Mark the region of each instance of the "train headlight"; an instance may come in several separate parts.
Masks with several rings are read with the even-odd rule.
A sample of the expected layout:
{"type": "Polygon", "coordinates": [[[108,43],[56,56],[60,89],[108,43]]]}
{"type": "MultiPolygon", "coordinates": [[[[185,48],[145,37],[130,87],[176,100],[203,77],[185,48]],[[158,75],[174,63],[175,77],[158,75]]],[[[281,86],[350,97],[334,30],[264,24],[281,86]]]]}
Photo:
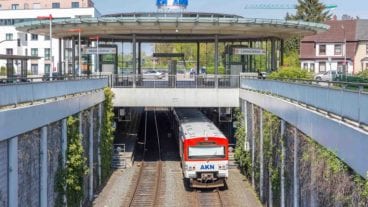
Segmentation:
{"type": "Polygon", "coordinates": [[[227,170],[228,166],[227,164],[225,165],[219,165],[219,170],[227,170]]]}

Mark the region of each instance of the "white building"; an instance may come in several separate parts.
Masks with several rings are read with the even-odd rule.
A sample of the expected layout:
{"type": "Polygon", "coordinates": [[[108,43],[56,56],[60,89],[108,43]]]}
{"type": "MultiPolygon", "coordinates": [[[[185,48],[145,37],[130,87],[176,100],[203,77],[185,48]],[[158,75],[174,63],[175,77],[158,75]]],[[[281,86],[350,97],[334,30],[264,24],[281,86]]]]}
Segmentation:
{"type": "MultiPolygon", "coordinates": [[[[64,0],[60,2],[43,0],[33,3],[34,0],[29,1],[23,0],[6,0],[0,2],[0,54],[7,54],[29,56],[35,56],[42,57],[38,60],[32,60],[28,61],[28,74],[40,76],[49,73],[50,69],[53,68],[53,72],[57,72],[57,69],[59,61],[59,39],[52,39],[52,54],[54,61],[51,61],[50,54],[50,41],[49,36],[43,36],[20,32],[16,31],[14,24],[21,23],[27,21],[37,20],[41,17],[45,18],[51,15],[53,19],[64,18],[93,17],[100,16],[99,12],[95,9],[92,1],[74,0],[64,0]]],[[[20,62],[14,62],[15,74],[20,74],[20,62]]],[[[2,74],[6,66],[6,60],[0,60],[0,66],[2,69],[2,74]]]]}

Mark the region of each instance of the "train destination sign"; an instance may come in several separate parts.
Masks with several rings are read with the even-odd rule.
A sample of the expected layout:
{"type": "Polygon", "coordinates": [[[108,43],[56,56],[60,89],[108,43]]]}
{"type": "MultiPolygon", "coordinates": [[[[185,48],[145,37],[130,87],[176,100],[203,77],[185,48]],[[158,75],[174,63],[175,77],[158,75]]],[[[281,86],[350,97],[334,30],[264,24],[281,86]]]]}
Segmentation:
{"type": "MultiPolygon", "coordinates": [[[[98,48],[98,54],[104,55],[105,54],[116,54],[116,48],[110,47],[112,48],[108,47],[102,47],[98,48]]],[[[97,54],[97,47],[91,47],[87,48],[84,48],[83,50],[83,54],[97,54]]]]}
{"type": "Polygon", "coordinates": [[[233,51],[234,54],[241,55],[264,55],[266,54],[264,50],[263,49],[253,48],[234,48],[233,51]]]}

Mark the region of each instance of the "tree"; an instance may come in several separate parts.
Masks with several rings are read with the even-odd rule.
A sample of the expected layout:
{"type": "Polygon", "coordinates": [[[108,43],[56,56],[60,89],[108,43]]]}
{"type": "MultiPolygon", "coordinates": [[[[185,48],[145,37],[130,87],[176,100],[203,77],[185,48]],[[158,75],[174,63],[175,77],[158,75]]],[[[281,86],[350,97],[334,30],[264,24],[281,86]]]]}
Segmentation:
{"type": "Polygon", "coordinates": [[[327,9],[326,11],[326,6],[323,4],[318,0],[298,0],[297,11],[298,12],[294,15],[287,15],[288,20],[301,20],[309,22],[323,22],[330,19],[331,15],[327,9]]]}

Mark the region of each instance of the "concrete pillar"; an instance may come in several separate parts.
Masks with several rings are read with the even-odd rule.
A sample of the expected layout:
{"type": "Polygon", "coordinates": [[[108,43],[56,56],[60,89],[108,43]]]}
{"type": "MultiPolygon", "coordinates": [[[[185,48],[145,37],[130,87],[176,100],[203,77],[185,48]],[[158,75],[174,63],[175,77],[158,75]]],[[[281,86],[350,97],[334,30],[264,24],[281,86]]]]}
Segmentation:
{"type": "MultiPolygon", "coordinates": [[[[272,159],[273,159],[271,155],[271,160],[268,160],[268,207],[272,207],[273,205],[273,199],[272,182],[272,163],[273,163],[272,159]]],[[[272,148],[273,144],[273,136],[272,129],[273,131],[272,124],[269,129],[271,131],[270,136],[270,145],[272,148]]]]}
{"type": "Polygon", "coordinates": [[[251,116],[252,128],[251,138],[252,140],[252,185],[254,189],[255,187],[255,131],[254,114],[255,116],[254,106],[255,105],[251,104],[251,108],[252,114],[251,112],[252,118],[251,116]]]}
{"type": "Polygon", "coordinates": [[[98,106],[98,121],[99,125],[98,130],[98,142],[97,140],[98,146],[97,148],[98,152],[98,170],[98,184],[101,185],[101,154],[100,148],[101,136],[102,120],[102,104],[101,102],[98,106]]]}
{"type": "MultiPolygon", "coordinates": [[[[61,133],[62,137],[61,147],[62,155],[62,168],[64,169],[66,168],[67,154],[67,136],[67,118],[64,118],[62,121],[62,129],[61,133]]],[[[67,203],[66,196],[64,193],[63,198],[64,203],[67,203]]],[[[64,186],[64,191],[66,187],[67,186],[64,186]]]]}
{"type": "Polygon", "coordinates": [[[82,111],[78,114],[79,124],[79,134],[83,136],[82,124],[83,120],[83,111],[82,111]]]}
{"type": "Polygon", "coordinates": [[[93,141],[94,133],[93,129],[94,125],[93,120],[93,112],[94,112],[93,108],[90,109],[89,118],[90,127],[89,130],[89,175],[90,173],[89,180],[89,200],[92,201],[93,199],[93,168],[94,170],[93,161],[94,161],[93,156],[93,146],[94,142],[93,141]]]}
{"type": "Polygon", "coordinates": [[[249,147],[248,130],[248,123],[247,116],[248,116],[247,109],[248,111],[247,106],[247,101],[243,100],[245,101],[242,100],[243,106],[244,123],[245,134],[244,149],[245,151],[249,151],[249,147]]]}
{"type": "Polygon", "coordinates": [[[280,183],[281,187],[281,192],[280,207],[285,207],[285,154],[285,142],[285,121],[283,120],[281,120],[281,132],[280,136],[281,142],[281,174],[280,172],[281,179],[280,183]]]}
{"type": "Polygon", "coordinates": [[[11,207],[17,207],[18,205],[18,137],[14,137],[8,140],[8,206],[11,207]]]}
{"type": "Polygon", "coordinates": [[[298,133],[297,128],[294,127],[294,156],[293,175],[293,189],[294,205],[292,206],[297,207],[299,206],[299,190],[298,171],[299,164],[298,159],[298,144],[299,146],[298,133]]]}
{"type": "Polygon", "coordinates": [[[133,87],[137,86],[136,85],[136,77],[137,73],[136,66],[136,58],[137,60],[136,55],[136,34],[133,34],[132,41],[132,58],[133,56],[132,60],[133,74],[134,75],[133,78],[133,87]]]}
{"type": "Polygon", "coordinates": [[[259,115],[260,117],[260,151],[259,150],[260,162],[260,197],[261,201],[263,201],[264,197],[263,191],[264,179],[264,163],[263,146],[263,139],[264,141],[263,132],[263,109],[260,109],[259,115]]]}
{"type": "MultiPolygon", "coordinates": [[[[219,56],[218,58],[219,53],[218,48],[219,47],[218,40],[218,35],[215,35],[215,43],[214,48],[215,46],[214,63],[214,69],[215,75],[217,78],[218,72],[218,62],[219,62],[218,60],[219,56]]],[[[216,81],[216,86],[217,84],[217,79],[216,81]]]]}
{"type": "Polygon", "coordinates": [[[48,178],[48,155],[47,142],[48,136],[47,138],[48,127],[44,125],[41,129],[40,149],[40,206],[43,207],[47,207],[47,202],[48,198],[47,194],[48,190],[47,180],[48,178]]]}

